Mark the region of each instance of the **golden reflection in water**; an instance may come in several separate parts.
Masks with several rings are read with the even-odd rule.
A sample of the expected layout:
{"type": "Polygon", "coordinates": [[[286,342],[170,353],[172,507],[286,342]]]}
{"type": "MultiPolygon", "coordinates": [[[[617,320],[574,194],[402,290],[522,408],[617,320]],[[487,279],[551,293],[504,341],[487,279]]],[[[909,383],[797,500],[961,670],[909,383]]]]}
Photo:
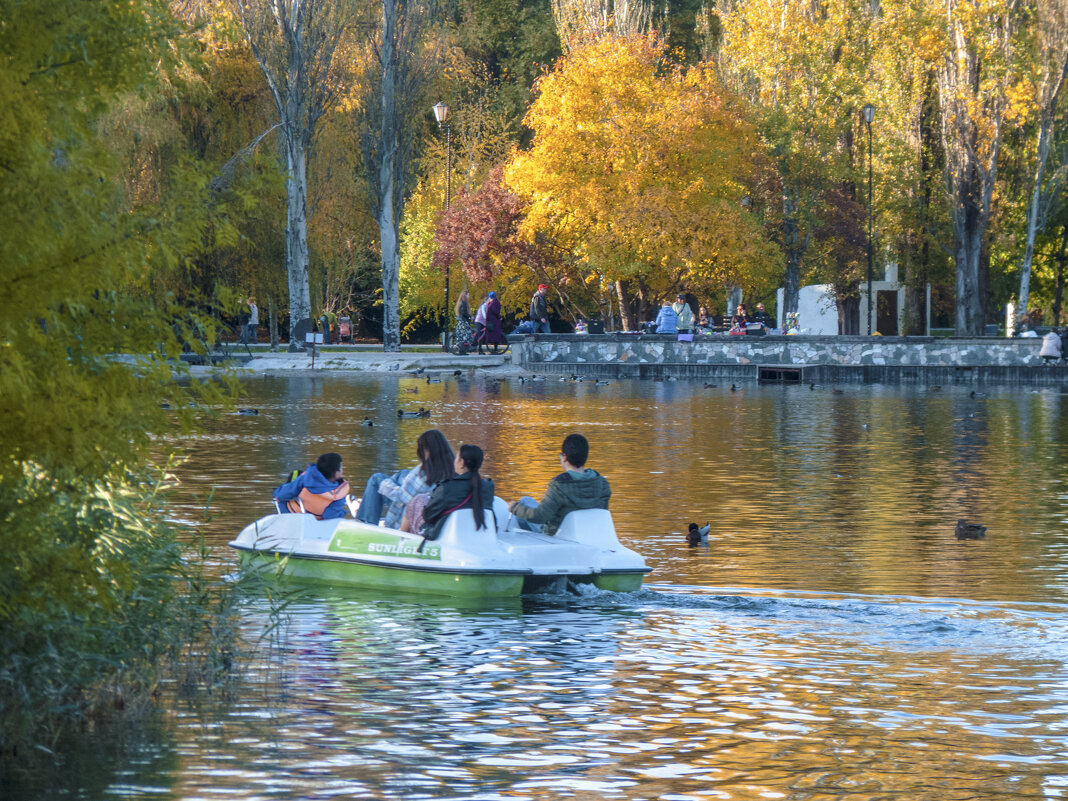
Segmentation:
{"type": "Polygon", "coordinates": [[[874,604],[826,597],[813,604],[787,595],[745,598],[668,596],[627,607],[514,605],[490,611],[447,609],[343,595],[298,605],[282,652],[287,660],[262,695],[269,707],[249,706],[211,734],[229,755],[222,773],[209,773],[215,754],[189,730],[182,797],[246,797],[250,787],[300,798],[328,788],[347,797],[498,797],[535,800],[572,798],[885,799],[1037,798],[1064,745],[1048,717],[1066,697],[1048,684],[1063,672],[1063,646],[1041,656],[998,646],[1003,635],[1042,639],[1007,610],[994,610],[984,623],[979,609],[960,605],[874,604]],[[931,629],[933,623],[944,643],[911,639],[896,627],[931,629]],[[969,618],[980,641],[968,644],[969,618]]]}
{"type": "Polygon", "coordinates": [[[353,490],[360,492],[368,474],[415,465],[415,439],[430,426],[441,429],[453,444],[476,442],[487,452],[484,472],[495,480],[499,496],[511,500],[527,493],[539,499],[559,467],[559,443],[572,430],[591,439],[590,466],[607,476],[613,486],[612,509],[619,535],[655,566],[651,582],[1054,601],[1068,597],[1064,552],[1059,540],[1068,496],[1061,466],[1068,435],[1060,410],[1068,395],[991,390],[982,398],[972,398],[967,387],[932,393],[920,388],[848,386],[840,390],[742,384],[737,391],[687,382],[616,382],[604,387],[592,383],[492,381],[468,375],[431,384],[417,377],[323,375],[249,380],[246,404],[261,409],[256,417],[227,416],[211,423],[204,435],[187,442],[192,461],[182,472],[181,518],[195,521],[209,487],[215,487],[215,508],[224,514],[203,530],[221,544],[246,522],[270,510],[269,493],[288,471],[328,449],[341,452],[353,490]],[[989,526],[987,540],[961,543],[952,536],[959,517],[989,526]],[[709,547],[689,550],[683,536],[689,521],[713,523],[709,547]],[[396,409],[429,408],[430,420],[396,420],[396,409]],[[376,420],[373,429],[358,425],[365,415],[376,420]]]}

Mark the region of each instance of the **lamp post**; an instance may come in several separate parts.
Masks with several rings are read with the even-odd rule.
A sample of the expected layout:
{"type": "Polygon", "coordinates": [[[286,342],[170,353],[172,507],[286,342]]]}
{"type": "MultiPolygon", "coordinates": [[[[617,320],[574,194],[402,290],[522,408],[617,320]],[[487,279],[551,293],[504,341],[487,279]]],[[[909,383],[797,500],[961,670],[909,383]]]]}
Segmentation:
{"type": "MultiPolygon", "coordinates": [[[[440,129],[444,129],[446,144],[446,181],[445,210],[449,210],[451,199],[451,130],[448,121],[449,107],[441,101],[431,107],[440,129]]],[[[449,302],[450,291],[449,282],[449,265],[445,264],[444,274],[445,323],[444,325],[443,350],[448,351],[449,347],[449,313],[450,309],[449,302]]]]}
{"type": "Polygon", "coordinates": [[[863,118],[868,130],[868,163],[868,199],[869,217],[867,251],[868,262],[867,273],[867,335],[872,336],[872,310],[873,306],[872,289],[873,258],[872,241],[872,124],[876,109],[874,105],[867,103],[862,110],[863,118]]]}

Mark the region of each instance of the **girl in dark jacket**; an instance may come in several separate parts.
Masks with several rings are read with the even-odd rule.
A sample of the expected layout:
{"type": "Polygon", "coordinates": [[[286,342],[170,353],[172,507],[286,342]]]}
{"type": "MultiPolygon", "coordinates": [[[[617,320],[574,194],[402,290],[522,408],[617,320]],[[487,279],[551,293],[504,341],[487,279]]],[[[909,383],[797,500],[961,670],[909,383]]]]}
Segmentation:
{"type": "Polygon", "coordinates": [[[438,537],[445,520],[452,511],[468,508],[473,509],[477,529],[486,528],[485,510],[492,510],[495,489],[492,480],[480,477],[479,470],[483,461],[483,450],[476,445],[465,444],[460,447],[454,463],[456,475],[441,482],[434,489],[423,511],[424,525],[421,534],[432,541],[438,537]]]}

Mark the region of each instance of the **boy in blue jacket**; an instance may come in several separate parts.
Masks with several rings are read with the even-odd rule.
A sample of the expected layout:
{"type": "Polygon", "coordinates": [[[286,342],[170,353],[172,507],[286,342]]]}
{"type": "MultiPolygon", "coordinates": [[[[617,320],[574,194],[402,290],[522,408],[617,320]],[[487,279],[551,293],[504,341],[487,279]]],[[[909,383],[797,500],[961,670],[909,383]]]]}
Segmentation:
{"type": "Polygon", "coordinates": [[[326,453],[321,456],[295,479],[278,487],[273,493],[273,497],[282,504],[283,511],[311,513],[319,519],[332,519],[345,517],[347,512],[346,500],[350,489],[348,482],[343,478],[341,467],[342,463],[341,456],[335,453],[326,453]]]}

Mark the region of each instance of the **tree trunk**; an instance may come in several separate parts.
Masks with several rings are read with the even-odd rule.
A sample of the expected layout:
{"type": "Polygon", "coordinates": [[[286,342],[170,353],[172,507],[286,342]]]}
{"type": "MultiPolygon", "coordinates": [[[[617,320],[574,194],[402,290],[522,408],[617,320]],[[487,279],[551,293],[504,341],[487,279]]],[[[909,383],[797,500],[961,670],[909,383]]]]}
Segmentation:
{"type": "Polygon", "coordinates": [[[1061,326],[1061,316],[1066,262],[1068,262],[1068,222],[1062,228],[1062,233],[1059,251],[1056,256],[1057,263],[1055,297],[1053,308],[1053,315],[1054,325],[1061,326]]]}
{"type": "Polygon", "coordinates": [[[1028,212],[1025,251],[1021,272],[1020,297],[1020,308],[1025,311],[1028,306],[1030,281],[1034,251],[1034,242],[1040,223],[1041,209],[1045,195],[1042,184],[1053,137],[1057,106],[1062,89],[1068,77],[1068,47],[1065,42],[1068,31],[1068,5],[1063,1],[1056,3],[1051,3],[1040,9],[1039,18],[1040,59],[1045,64],[1039,84],[1039,134],[1037,148],[1037,160],[1033,182],[1031,203],[1028,212]],[[1055,61],[1059,66],[1051,70],[1048,65],[1055,61]]]}
{"type": "Polygon", "coordinates": [[[279,346],[277,312],[275,300],[273,295],[268,298],[269,314],[270,344],[272,352],[277,351],[279,346]]]}
{"type": "MultiPolygon", "coordinates": [[[[975,204],[963,202],[958,204],[952,215],[954,242],[953,253],[956,267],[955,302],[955,327],[957,336],[979,336],[984,332],[983,299],[980,293],[980,261],[985,222],[975,204]]],[[[970,197],[970,191],[961,196],[970,197]]]]}
{"type": "Polygon", "coordinates": [[[396,65],[395,42],[397,19],[397,0],[383,0],[383,23],[381,51],[381,119],[379,145],[381,159],[379,164],[377,221],[380,234],[383,300],[383,349],[387,352],[400,352],[399,287],[399,221],[396,217],[397,200],[394,195],[403,190],[395,181],[398,146],[396,95],[396,65]]]}
{"type": "Polygon", "coordinates": [[[902,249],[902,256],[904,271],[905,295],[904,324],[904,335],[909,336],[923,335],[925,331],[926,292],[923,271],[918,263],[919,257],[915,232],[908,232],[905,237],[902,249]]]}
{"type": "MultiPolygon", "coordinates": [[[[798,312],[801,264],[804,248],[800,241],[797,199],[784,189],[782,197],[783,205],[783,243],[786,256],[785,272],[783,286],[783,304],[782,315],[785,320],[787,314],[798,312]]],[[[729,310],[732,315],[735,310],[729,310]]]]}
{"type": "Polygon", "coordinates": [[[859,314],[860,305],[859,297],[853,296],[843,298],[838,301],[838,333],[841,335],[860,335],[859,314]]]}
{"type": "Polygon", "coordinates": [[[949,45],[938,71],[939,90],[942,113],[942,133],[946,159],[947,196],[954,240],[952,249],[956,268],[955,324],[957,336],[977,336],[984,332],[985,299],[983,294],[982,247],[989,221],[1005,112],[1009,105],[1007,95],[1009,83],[1013,80],[1014,36],[1018,0],[1006,0],[998,15],[987,20],[997,37],[993,48],[984,47],[968,23],[968,7],[957,0],[946,0],[949,28],[949,45]]]}
{"type": "Polygon", "coordinates": [[[616,290],[619,306],[622,326],[624,331],[636,331],[637,327],[634,314],[626,284],[621,279],[617,279],[615,283],[616,290]]]}
{"type": "Polygon", "coordinates": [[[288,142],[288,172],[286,180],[287,205],[286,253],[290,311],[290,343],[292,349],[297,327],[302,321],[311,322],[311,312],[309,277],[309,263],[307,239],[306,195],[307,191],[306,172],[306,153],[300,141],[288,142]]]}
{"type": "Polygon", "coordinates": [[[1053,123],[1052,114],[1048,118],[1043,110],[1039,133],[1038,150],[1038,157],[1033,182],[1031,202],[1028,211],[1025,250],[1021,272],[1019,296],[1019,305],[1021,310],[1026,310],[1029,302],[1029,289],[1034,251],[1034,244],[1038,228],[1041,204],[1043,196],[1042,185],[1046,162],[1049,154],[1053,123]]]}

